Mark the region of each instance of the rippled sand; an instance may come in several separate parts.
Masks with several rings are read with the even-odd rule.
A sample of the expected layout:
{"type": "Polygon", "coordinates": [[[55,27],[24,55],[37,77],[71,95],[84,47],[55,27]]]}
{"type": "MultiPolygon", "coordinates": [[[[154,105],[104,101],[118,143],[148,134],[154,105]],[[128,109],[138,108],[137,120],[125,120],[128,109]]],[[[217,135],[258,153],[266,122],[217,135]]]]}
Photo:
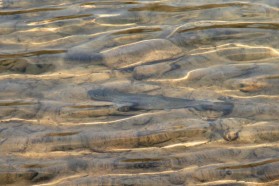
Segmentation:
{"type": "Polygon", "coordinates": [[[223,0],[116,0],[112,1],[96,0],[92,1],[56,0],[0,0],[0,185],[57,185],[62,186],[80,185],[167,185],[234,186],[279,185],[279,26],[279,0],[249,0],[245,1],[223,0]]]}

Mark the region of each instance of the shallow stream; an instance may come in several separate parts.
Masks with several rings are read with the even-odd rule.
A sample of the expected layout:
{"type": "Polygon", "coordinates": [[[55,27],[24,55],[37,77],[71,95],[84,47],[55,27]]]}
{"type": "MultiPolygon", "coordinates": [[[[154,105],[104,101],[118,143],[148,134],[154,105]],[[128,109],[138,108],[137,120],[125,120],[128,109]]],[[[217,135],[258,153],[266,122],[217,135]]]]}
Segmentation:
{"type": "Polygon", "coordinates": [[[236,186],[279,185],[279,0],[273,0],[114,0],[0,0],[0,185],[47,185],[72,186],[105,185],[140,185],[144,186],[165,185],[236,186]]]}

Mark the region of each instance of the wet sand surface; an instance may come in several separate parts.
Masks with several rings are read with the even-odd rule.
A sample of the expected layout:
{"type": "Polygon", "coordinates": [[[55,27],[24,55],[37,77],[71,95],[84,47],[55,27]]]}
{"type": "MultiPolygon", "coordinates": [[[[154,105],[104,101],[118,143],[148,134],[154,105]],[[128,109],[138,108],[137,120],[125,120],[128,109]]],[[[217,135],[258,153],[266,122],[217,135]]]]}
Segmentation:
{"type": "Polygon", "coordinates": [[[279,185],[279,4],[279,0],[248,0],[244,1],[224,0],[161,0],[157,1],[141,0],[88,1],[60,0],[0,0],[0,185],[57,185],[61,186],[110,185],[167,185],[231,186],[279,185]]]}

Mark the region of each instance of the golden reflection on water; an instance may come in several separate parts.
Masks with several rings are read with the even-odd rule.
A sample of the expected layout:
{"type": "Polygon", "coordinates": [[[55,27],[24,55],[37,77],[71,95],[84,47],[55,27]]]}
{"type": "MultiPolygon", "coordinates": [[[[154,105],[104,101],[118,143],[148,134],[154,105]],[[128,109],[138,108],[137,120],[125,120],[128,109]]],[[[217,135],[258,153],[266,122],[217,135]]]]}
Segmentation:
{"type": "Polygon", "coordinates": [[[279,137],[278,117],[279,111],[279,64],[279,2],[275,0],[251,0],[245,1],[223,0],[172,0],[156,1],[138,0],[94,1],[52,0],[46,1],[24,0],[0,0],[0,185],[183,185],[271,185],[279,185],[278,141],[279,137]]]}

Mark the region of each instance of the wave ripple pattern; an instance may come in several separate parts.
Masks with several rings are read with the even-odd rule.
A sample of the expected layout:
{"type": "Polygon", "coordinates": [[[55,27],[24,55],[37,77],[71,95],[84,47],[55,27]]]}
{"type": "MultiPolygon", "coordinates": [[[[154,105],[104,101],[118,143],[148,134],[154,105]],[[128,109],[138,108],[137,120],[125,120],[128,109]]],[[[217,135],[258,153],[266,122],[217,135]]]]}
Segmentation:
{"type": "Polygon", "coordinates": [[[196,186],[279,186],[279,0],[273,0],[80,0],[0,0],[0,185],[6,186],[86,186],[91,185],[101,186],[120,185],[151,186],[155,185],[168,186],[175,185],[196,186]]]}

